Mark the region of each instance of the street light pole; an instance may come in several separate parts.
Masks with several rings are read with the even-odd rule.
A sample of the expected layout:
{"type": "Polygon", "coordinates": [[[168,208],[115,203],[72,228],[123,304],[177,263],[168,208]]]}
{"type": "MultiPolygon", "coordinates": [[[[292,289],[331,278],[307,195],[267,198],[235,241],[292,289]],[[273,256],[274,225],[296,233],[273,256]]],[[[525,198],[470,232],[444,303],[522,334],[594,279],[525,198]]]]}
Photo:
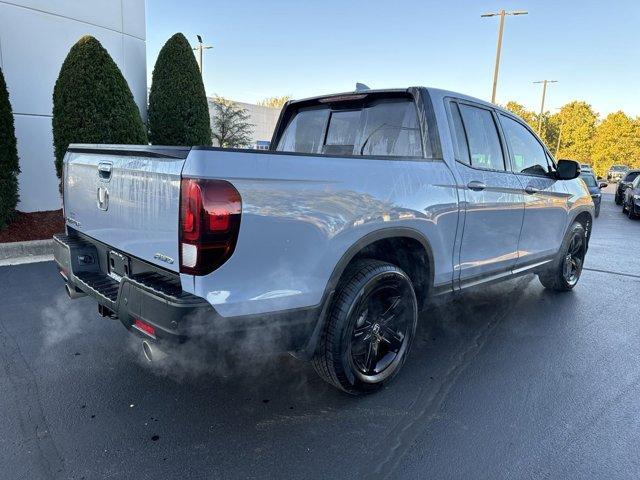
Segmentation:
{"type": "Polygon", "coordinates": [[[204,45],[202,41],[202,37],[199,35],[197,35],[198,41],[198,46],[193,48],[194,51],[198,51],[198,66],[202,77],[203,67],[203,50],[212,48],[212,46],[206,45],[204,45]]]}
{"type": "Polygon", "coordinates": [[[546,93],[547,84],[550,83],[557,83],[557,80],[544,80],[540,81],[536,81],[532,83],[537,84],[543,83],[543,90],[542,95],[540,113],[539,112],[538,130],[537,132],[539,136],[540,135],[542,123],[542,116],[543,116],[546,93]]]}
{"type": "Polygon", "coordinates": [[[497,83],[499,68],[503,35],[505,16],[508,15],[525,15],[529,12],[520,10],[508,12],[503,9],[498,12],[482,14],[481,17],[487,17],[500,16],[499,30],[494,71],[491,102],[495,104],[496,97],[497,83]]]}

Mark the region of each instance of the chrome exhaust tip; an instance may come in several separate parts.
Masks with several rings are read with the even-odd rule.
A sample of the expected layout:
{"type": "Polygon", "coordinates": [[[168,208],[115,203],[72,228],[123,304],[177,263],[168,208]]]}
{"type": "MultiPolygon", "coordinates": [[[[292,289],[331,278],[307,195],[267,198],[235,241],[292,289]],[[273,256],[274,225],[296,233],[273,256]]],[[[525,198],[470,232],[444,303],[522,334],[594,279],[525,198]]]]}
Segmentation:
{"type": "Polygon", "coordinates": [[[67,283],[65,283],[65,290],[67,294],[70,299],[75,299],[80,298],[86,296],[86,294],[85,293],[78,290],[74,287],[67,283]]]}
{"type": "Polygon", "coordinates": [[[161,361],[167,357],[167,354],[161,350],[154,344],[146,340],[142,340],[142,346],[143,354],[145,358],[148,362],[157,362],[161,361]]]}

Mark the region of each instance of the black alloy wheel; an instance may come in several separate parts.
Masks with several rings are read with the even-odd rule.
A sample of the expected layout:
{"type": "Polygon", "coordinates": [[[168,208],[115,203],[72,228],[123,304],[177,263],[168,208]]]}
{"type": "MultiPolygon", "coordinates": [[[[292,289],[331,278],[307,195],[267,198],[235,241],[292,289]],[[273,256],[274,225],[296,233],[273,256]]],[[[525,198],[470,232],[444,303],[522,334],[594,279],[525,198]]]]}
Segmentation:
{"type": "Polygon", "coordinates": [[[584,262],[587,249],[587,236],[585,228],[580,222],[574,222],[568,230],[558,255],[551,266],[546,270],[539,272],[538,275],[540,281],[544,287],[550,290],[561,292],[572,290],[578,282],[583,270],[584,262]]]}
{"type": "Polygon", "coordinates": [[[585,254],[584,243],[584,239],[580,232],[574,232],[571,238],[570,244],[564,259],[563,266],[563,275],[567,284],[573,287],[577,282],[581,273],[585,254]]]}
{"type": "Polygon", "coordinates": [[[417,302],[412,283],[407,274],[395,265],[377,260],[366,259],[358,261],[347,269],[337,289],[321,340],[313,360],[314,369],[326,381],[348,393],[356,395],[375,391],[393,379],[401,368],[407,356],[414,335],[417,322],[417,302]]]}

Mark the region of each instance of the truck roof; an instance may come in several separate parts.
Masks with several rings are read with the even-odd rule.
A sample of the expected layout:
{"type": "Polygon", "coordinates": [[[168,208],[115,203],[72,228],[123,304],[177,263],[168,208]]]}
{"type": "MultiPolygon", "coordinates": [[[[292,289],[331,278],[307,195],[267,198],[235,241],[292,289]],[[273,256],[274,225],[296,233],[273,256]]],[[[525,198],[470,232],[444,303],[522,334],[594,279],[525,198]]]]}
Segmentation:
{"type": "Polygon", "coordinates": [[[428,91],[433,101],[439,101],[447,97],[454,97],[468,100],[480,104],[500,110],[507,113],[514,114],[504,108],[496,104],[491,103],[481,99],[457,92],[437,88],[429,87],[413,86],[415,87],[378,89],[361,90],[321,95],[299,99],[289,101],[287,105],[294,105],[300,103],[307,103],[315,101],[337,97],[372,94],[399,93],[406,93],[416,89],[424,89],[428,91]]]}

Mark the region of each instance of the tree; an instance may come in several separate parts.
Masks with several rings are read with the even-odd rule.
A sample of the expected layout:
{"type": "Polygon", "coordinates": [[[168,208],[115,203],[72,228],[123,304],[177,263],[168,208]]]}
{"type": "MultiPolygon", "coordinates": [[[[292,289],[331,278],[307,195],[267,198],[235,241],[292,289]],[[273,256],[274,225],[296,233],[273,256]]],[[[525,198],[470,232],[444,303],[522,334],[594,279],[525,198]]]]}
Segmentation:
{"type": "Polygon", "coordinates": [[[63,159],[69,143],[148,144],[147,135],[137,106],[126,81],[116,64],[97,39],[90,36],[83,36],[71,49],[62,66],[53,91],[53,134],[56,174],[61,179],[63,159]]]}
{"type": "MultiPolygon", "coordinates": [[[[549,150],[559,158],[568,158],[578,160],[584,163],[590,163],[593,138],[595,131],[598,115],[589,104],[583,101],[573,101],[564,105],[559,112],[552,114],[547,111],[542,114],[540,137],[544,142],[549,150]],[[558,150],[558,139],[560,139],[560,147],[558,150]]],[[[516,102],[510,101],[505,107],[525,120],[536,133],[538,129],[538,122],[540,115],[528,110],[522,105],[516,102]]]]}
{"type": "Polygon", "coordinates": [[[257,104],[262,106],[274,108],[282,108],[286,102],[290,100],[292,96],[286,95],[285,96],[275,97],[270,97],[262,100],[257,104]]]}
{"type": "Polygon", "coordinates": [[[513,101],[509,101],[505,106],[505,108],[521,118],[533,129],[537,129],[537,117],[535,113],[526,109],[523,105],[517,102],[513,101]]]}
{"type": "Polygon", "coordinates": [[[18,155],[17,150],[17,143],[14,126],[14,120],[8,92],[4,77],[0,68],[0,229],[4,228],[13,217],[19,199],[18,190],[18,175],[20,172],[18,155]]]}
{"type": "Polygon", "coordinates": [[[246,147],[251,145],[253,125],[248,122],[250,116],[246,109],[240,107],[232,101],[220,97],[216,97],[213,102],[213,107],[214,111],[212,116],[213,128],[213,136],[219,146],[227,148],[237,148],[246,147]]]}
{"type": "MultiPolygon", "coordinates": [[[[540,115],[526,109],[523,105],[513,101],[509,101],[505,106],[506,109],[517,115],[525,121],[530,126],[533,131],[538,132],[538,120],[540,115]]],[[[552,117],[548,112],[544,112],[542,116],[542,127],[540,133],[540,137],[550,150],[553,151],[552,145],[553,145],[557,138],[557,125],[552,121],[552,117]]]]}
{"type": "Polygon", "coordinates": [[[566,158],[578,160],[582,163],[590,163],[592,159],[593,138],[595,134],[598,116],[589,104],[583,101],[573,101],[562,106],[559,112],[555,114],[551,117],[551,121],[556,127],[560,137],[559,150],[558,147],[558,136],[556,135],[553,147],[552,152],[558,151],[557,156],[560,158],[566,158]]]}
{"type": "Polygon", "coordinates": [[[149,137],[152,144],[189,146],[198,145],[211,145],[212,138],[208,106],[205,90],[200,72],[190,44],[182,33],[176,33],[165,43],[158,56],[152,75],[152,84],[149,97],[148,119],[149,127],[149,137]]]}
{"type": "Polygon", "coordinates": [[[600,176],[604,176],[612,164],[624,164],[634,168],[640,166],[640,122],[629,117],[621,110],[608,115],[596,128],[593,143],[593,163],[596,173],[600,176]]]}

